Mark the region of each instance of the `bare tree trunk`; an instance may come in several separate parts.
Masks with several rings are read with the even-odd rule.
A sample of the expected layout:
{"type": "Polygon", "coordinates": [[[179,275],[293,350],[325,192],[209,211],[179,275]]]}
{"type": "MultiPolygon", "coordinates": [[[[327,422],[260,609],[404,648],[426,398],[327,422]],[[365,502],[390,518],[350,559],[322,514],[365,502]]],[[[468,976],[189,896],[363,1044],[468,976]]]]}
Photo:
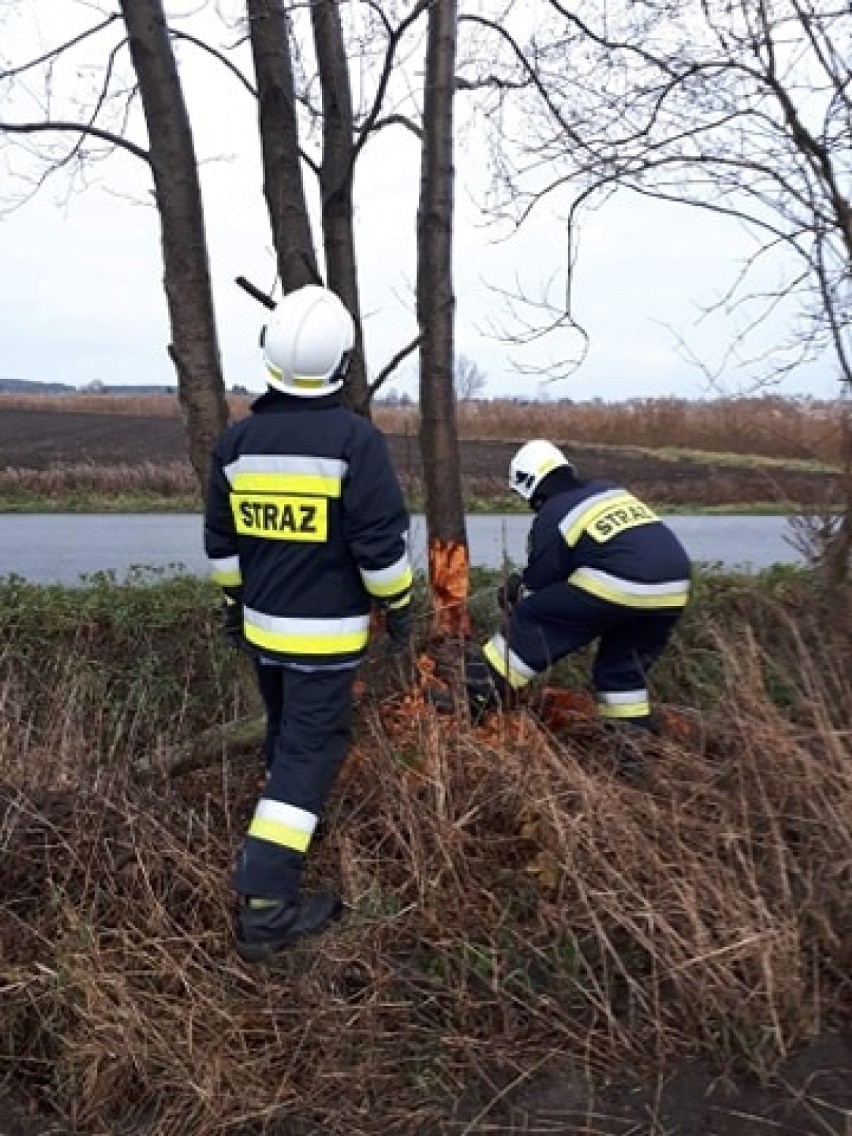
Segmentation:
{"type": "Polygon", "coordinates": [[[347,56],[337,0],[313,0],[311,14],[322,96],[323,118],[323,151],[320,177],[323,236],[328,286],[339,295],[356,322],[356,347],[344,393],[347,404],[359,413],[369,416],[369,392],[364,362],[353,219],[353,183],[355,154],[352,105],[347,56]]]}
{"type": "Polygon", "coordinates": [[[148,130],[151,165],[160,220],[164,268],[164,282],[172,334],[170,353],[178,373],[178,391],[187,429],[189,458],[203,491],[206,486],[210,450],[227,421],[228,414],[214,314],[201,196],[192,134],[161,0],[120,0],[148,130]]]}
{"type": "Polygon", "coordinates": [[[420,362],[421,448],[424,476],[426,522],[429,535],[429,579],[434,616],[434,632],[440,635],[466,634],[469,628],[466,600],[469,590],[469,562],[460,469],[454,390],[454,299],[452,277],[452,243],[454,191],[453,143],[453,107],[457,25],[456,0],[435,0],[429,9],[420,196],[417,224],[417,312],[421,335],[420,362]]]}
{"type": "Polygon", "coordinates": [[[264,173],[264,188],[282,288],[285,294],[305,285],[322,283],[317,264],[302,176],[290,40],[289,19],[281,0],[247,0],[250,39],[257,81],[259,125],[264,173]]]}

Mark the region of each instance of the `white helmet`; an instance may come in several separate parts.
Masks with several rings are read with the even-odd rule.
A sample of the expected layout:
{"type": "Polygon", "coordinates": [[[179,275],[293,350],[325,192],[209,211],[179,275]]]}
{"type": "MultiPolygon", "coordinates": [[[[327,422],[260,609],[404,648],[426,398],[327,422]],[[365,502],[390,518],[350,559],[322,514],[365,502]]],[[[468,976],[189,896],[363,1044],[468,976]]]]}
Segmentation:
{"type": "Polygon", "coordinates": [[[317,397],[338,391],[343,384],[355,337],[353,319],[337,295],[322,286],[308,285],[285,295],[275,310],[274,316],[263,332],[261,340],[268,372],[268,384],[279,391],[307,398],[317,397]]]}
{"type": "Polygon", "coordinates": [[[509,482],[510,488],[526,500],[530,501],[536,490],[547,474],[557,467],[567,467],[573,471],[573,467],[558,448],[547,440],[534,440],[528,442],[517,451],[510,464],[510,475],[509,482]]]}

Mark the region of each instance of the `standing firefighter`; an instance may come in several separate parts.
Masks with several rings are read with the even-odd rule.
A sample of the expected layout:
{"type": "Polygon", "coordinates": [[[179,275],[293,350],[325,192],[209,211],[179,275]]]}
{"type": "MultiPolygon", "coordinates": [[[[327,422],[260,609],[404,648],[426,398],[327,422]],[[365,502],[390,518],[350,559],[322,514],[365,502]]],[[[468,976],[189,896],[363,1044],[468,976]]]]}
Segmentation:
{"type": "Polygon", "coordinates": [[[260,961],[299,938],[318,933],[342,913],[342,900],[335,894],[301,892],[300,879],[315,827],[349,748],[353,681],[367,645],[372,604],[382,607],[391,650],[406,651],[411,636],[411,569],[407,547],[408,516],[383,437],[372,424],[341,406],[340,395],[354,341],[353,320],[338,298],[324,287],[308,286],[284,296],[262,338],[269,390],[252,404],[251,415],[228,428],[214,447],[205,520],[205,546],[215,581],[224,589],[226,627],[253,652],[266,715],[266,784],[239,854],[234,881],[239,900],[235,932],[238,952],[245,961],[260,961]]]}
{"type": "Polygon", "coordinates": [[[508,614],[505,633],[494,634],[468,668],[468,695],[475,716],[512,700],[512,695],[562,658],[598,639],[592,674],[600,716],[609,721],[649,728],[651,717],[646,675],[665,647],[689,597],[690,560],[677,538],[652,510],[626,490],[606,479],[582,480],[560,450],[546,440],[525,443],[510,463],[510,485],[537,513],[528,540],[528,561],[523,573],[510,576],[499,597],[508,614]]]}

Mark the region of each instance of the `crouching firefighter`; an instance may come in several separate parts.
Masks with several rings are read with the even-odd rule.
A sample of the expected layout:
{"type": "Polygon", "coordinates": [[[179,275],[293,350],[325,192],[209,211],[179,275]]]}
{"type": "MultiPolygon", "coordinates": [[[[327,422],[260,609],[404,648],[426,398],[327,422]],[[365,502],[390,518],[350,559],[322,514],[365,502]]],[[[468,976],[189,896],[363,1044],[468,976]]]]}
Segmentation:
{"type": "Polygon", "coordinates": [[[558,661],[597,639],[592,675],[599,713],[608,722],[650,728],[652,717],[645,677],[665,648],[689,597],[691,562],[678,539],[647,505],[609,479],[582,480],[561,451],[547,440],[533,440],[521,447],[510,464],[510,485],[536,512],[528,540],[528,560],[522,574],[510,576],[499,597],[507,615],[504,632],[493,635],[467,666],[467,690],[472,713],[475,717],[511,702],[514,695],[558,661]]]}
{"type": "Polygon", "coordinates": [[[303,936],[319,933],[342,913],[338,894],[302,892],[301,876],[317,823],[349,749],[354,676],[367,646],[372,605],[383,608],[390,651],[408,650],[412,627],[410,600],[412,576],[407,544],[409,518],[383,436],[370,422],[341,406],[340,396],[354,342],[353,319],[335,294],[321,287],[309,285],[283,297],[262,337],[269,389],[252,404],[250,415],[227,428],[213,449],[205,517],[205,546],[214,579],[225,591],[225,623],[253,654],[266,716],[266,783],[238,855],[234,881],[238,899],[235,933],[238,954],[246,961],[260,961],[303,936]]]}

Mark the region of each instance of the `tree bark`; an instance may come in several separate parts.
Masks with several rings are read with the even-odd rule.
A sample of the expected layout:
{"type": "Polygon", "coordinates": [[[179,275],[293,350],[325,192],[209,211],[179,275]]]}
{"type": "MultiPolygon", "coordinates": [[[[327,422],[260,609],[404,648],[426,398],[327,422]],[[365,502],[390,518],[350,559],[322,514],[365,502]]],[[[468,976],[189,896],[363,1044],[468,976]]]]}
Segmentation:
{"type": "Polygon", "coordinates": [[[250,40],[257,82],[259,126],[264,174],[264,188],[282,289],[285,294],[308,284],[321,284],[302,177],[293,70],[291,56],[289,19],[281,0],[247,0],[250,40]]]}
{"type": "Polygon", "coordinates": [[[172,336],[169,351],[178,372],[178,395],[187,429],[189,457],[203,493],[206,488],[209,455],[216,438],[227,423],[228,413],[214,313],[201,195],[192,133],[161,0],[121,0],[121,10],[127,28],[130,53],[137,78],[149,139],[149,152],[161,229],[165,289],[172,336]]]}
{"type": "Polygon", "coordinates": [[[435,0],[429,9],[420,194],[417,223],[417,313],[421,336],[420,361],[421,453],[424,473],[425,509],[429,543],[429,578],[434,616],[433,630],[437,635],[466,634],[469,629],[466,601],[469,590],[469,561],[462,491],[454,390],[454,300],[452,268],[452,245],[454,190],[453,141],[453,107],[457,25],[457,0],[435,0]]]}
{"type": "Polygon", "coordinates": [[[368,417],[370,393],[365,370],[354,235],[353,193],[355,151],[352,104],[347,56],[337,0],[314,0],[311,6],[311,15],[322,97],[323,121],[323,148],[320,175],[323,238],[328,286],[338,294],[352,315],[356,326],[356,345],[344,394],[347,406],[368,417]]]}

